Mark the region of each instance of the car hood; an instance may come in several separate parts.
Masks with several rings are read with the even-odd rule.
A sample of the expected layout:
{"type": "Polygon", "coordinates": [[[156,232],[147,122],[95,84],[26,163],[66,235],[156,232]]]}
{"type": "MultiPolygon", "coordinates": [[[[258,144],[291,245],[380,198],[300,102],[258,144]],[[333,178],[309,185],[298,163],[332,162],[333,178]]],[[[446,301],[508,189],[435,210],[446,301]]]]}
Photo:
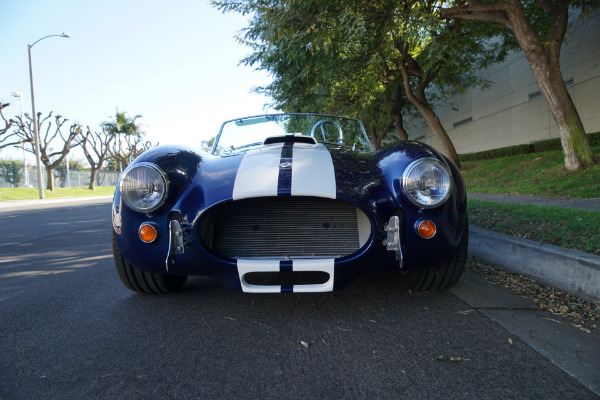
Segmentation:
{"type": "Polygon", "coordinates": [[[224,201],[260,197],[289,196],[309,196],[335,199],[340,197],[357,204],[371,190],[380,184],[381,175],[371,155],[356,153],[342,146],[332,146],[320,144],[296,143],[274,143],[247,150],[242,153],[203,157],[198,169],[187,191],[195,200],[187,200],[188,194],[182,197],[182,208],[187,208],[189,201],[203,208],[224,201]],[[197,198],[201,193],[202,201],[197,198]]]}
{"type": "Polygon", "coordinates": [[[170,183],[170,195],[165,207],[194,214],[223,201],[257,197],[292,196],[309,196],[345,200],[365,209],[386,203],[391,206],[400,199],[400,179],[406,166],[417,157],[440,157],[428,146],[415,142],[404,142],[373,154],[360,154],[345,146],[291,142],[265,144],[243,152],[218,156],[181,147],[160,146],[145,153],[136,160],[154,162],[167,173],[170,183]]]}

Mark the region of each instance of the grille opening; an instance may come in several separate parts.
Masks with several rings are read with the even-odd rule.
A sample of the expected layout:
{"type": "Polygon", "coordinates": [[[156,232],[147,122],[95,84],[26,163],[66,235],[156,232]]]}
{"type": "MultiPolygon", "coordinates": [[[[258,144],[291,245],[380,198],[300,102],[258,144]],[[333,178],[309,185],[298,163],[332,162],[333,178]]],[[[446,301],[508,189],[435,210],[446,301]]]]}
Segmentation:
{"type": "Polygon", "coordinates": [[[367,216],[360,210],[351,204],[337,200],[321,198],[291,196],[247,199],[227,202],[214,207],[203,218],[199,233],[205,246],[221,256],[232,258],[269,258],[288,259],[293,258],[340,257],[357,252],[367,241],[371,232],[371,225],[367,216]]]}
{"type": "Polygon", "coordinates": [[[328,273],[320,271],[300,271],[296,272],[290,271],[284,271],[282,272],[252,272],[244,275],[245,282],[250,285],[269,286],[283,286],[306,285],[317,285],[326,283],[330,279],[330,275],[328,273]]]}

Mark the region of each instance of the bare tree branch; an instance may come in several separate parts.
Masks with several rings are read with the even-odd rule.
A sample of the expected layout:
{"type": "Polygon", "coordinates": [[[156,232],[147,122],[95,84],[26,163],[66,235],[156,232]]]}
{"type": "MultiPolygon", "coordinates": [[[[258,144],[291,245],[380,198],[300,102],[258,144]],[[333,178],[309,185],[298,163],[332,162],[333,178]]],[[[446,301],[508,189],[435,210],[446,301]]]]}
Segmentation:
{"type": "MultiPolygon", "coordinates": [[[[40,136],[40,158],[47,172],[47,189],[54,190],[54,184],[53,173],[54,169],[62,163],[70,150],[78,144],[73,145],[73,141],[81,132],[81,125],[77,123],[72,124],[67,135],[63,135],[61,130],[67,119],[60,115],[54,116],[54,126],[51,121],[52,111],[46,117],[40,118],[42,113],[38,113],[39,128],[42,128],[46,122],[45,134],[40,136]],[[59,136],[62,141],[62,148],[58,147],[55,152],[50,145],[59,136]]],[[[17,124],[19,136],[29,143],[30,147],[27,151],[35,154],[34,143],[35,132],[32,118],[27,114],[25,114],[25,121],[18,119],[17,124]]],[[[38,129],[39,133],[43,129],[38,129]]]]}
{"type": "Polygon", "coordinates": [[[21,138],[18,134],[18,130],[9,133],[16,121],[11,119],[7,120],[2,111],[2,110],[10,105],[10,103],[0,103],[0,117],[4,123],[4,127],[0,128],[0,149],[7,147],[19,145],[27,142],[27,139],[21,138]]]}

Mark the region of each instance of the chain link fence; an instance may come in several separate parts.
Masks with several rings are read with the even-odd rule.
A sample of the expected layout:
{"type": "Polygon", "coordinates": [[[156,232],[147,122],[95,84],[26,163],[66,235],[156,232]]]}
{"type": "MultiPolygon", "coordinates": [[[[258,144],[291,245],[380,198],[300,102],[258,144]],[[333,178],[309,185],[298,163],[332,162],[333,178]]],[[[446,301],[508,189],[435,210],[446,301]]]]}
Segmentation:
{"type": "MultiPolygon", "coordinates": [[[[38,187],[37,171],[35,169],[19,170],[19,176],[14,176],[15,172],[10,169],[6,169],[0,168],[0,187],[18,187],[22,188],[31,187],[38,187]]],[[[63,176],[54,170],[54,178],[55,188],[74,187],[88,187],[90,182],[91,172],[79,170],[70,170],[68,176],[63,176]]],[[[117,181],[119,176],[119,172],[107,171],[98,171],[96,178],[96,186],[116,186],[117,181]]],[[[42,170],[43,178],[43,187],[46,188],[47,176],[46,170],[42,170]]]]}

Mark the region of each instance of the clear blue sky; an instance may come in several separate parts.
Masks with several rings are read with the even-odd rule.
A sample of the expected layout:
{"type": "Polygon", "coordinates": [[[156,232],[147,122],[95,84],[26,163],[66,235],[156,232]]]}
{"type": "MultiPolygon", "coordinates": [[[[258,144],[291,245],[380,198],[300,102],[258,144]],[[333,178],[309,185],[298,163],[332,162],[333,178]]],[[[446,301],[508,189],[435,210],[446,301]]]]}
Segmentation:
{"type": "MultiPolygon", "coordinates": [[[[117,108],[133,116],[140,113],[143,129],[152,142],[199,145],[200,141],[216,134],[222,121],[236,117],[263,113],[269,99],[249,92],[254,87],[268,84],[270,80],[265,72],[237,64],[252,50],[235,41],[235,34],[247,25],[248,18],[234,13],[222,14],[206,0],[174,0],[170,2],[146,0],[0,0],[0,101],[11,103],[4,116],[18,115],[20,111],[19,100],[11,96],[12,92],[22,92],[24,112],[31,113],[27,45],[47,35],[66,33],[72,38],[47,38],[32,47],[36,108],[45,115],[52,111],[94,129],[114,115],[117,108]]],[[[0,157],[17,157],[23,153],[0,151],[0,157]]]]}

